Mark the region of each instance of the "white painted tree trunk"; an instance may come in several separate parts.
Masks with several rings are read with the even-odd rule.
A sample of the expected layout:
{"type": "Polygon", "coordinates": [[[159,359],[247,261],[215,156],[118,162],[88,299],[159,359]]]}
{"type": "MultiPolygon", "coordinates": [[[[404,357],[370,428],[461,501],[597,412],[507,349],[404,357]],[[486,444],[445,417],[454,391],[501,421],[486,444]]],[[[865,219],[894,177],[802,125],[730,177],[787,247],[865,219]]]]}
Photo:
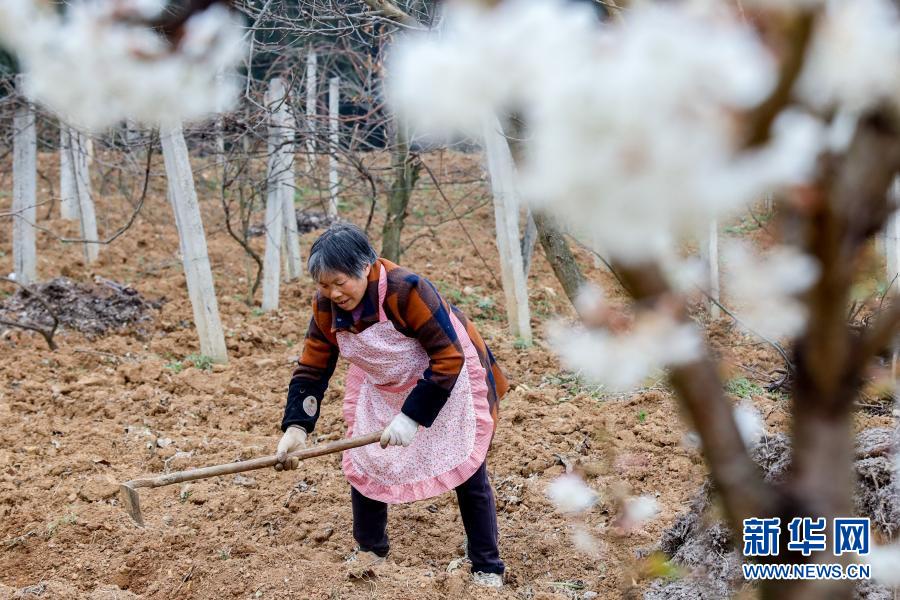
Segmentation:
{"type": "Polygon", "coordinates": [[[128,119],[125,126],[126,129],[125,134],[126,143],[130,146],[134,146],[140,144],[142,140],[141,127],[137,122],[128,119]]]}
{"type": "Polygon", "coordinates": [[[93,165],[95,157],[95,143],[94,138],[86,134],[82,133],[81,141],[85,151],[86,161],[87,168],[93,165]]]}
{"type": "Polygon", "coordinates": [[[310,50],[307,55],[306,68],[306,124],[307,134],[306,149],[309,164],[312,165],[316,150],[315,136],[316,132],[317,100],[317,55],[315,51],[310,50]]]}
{"type": "Polygon", "coordinates": [[[285,86],[280,78],[272,78],[266,97],[266,104],[269,111],[267,193],[265,220],[265,250],[263,266],[263,275],[262,310],[269,311],[277,309],[279,302],[282,236],[284,232],[283,215],[284,211],[283,174],[285,169],[283,149],[285,138],[284,124],[283,120],[286,100],[285,86]]]}
{"type": "Polygon", "coordinates": [[[538,236],[536,224],[530,209],[526,209],[525,230],[522,240],[521,247],[521,251],[523,258],[523,271],[527,282],[529,274],[536,242],[538,236]]]}
{"type": "MultiPolygon", "coordinates": [[[[35,230],[37,193],[36,188],[37,164],[37,141],[35,112],[32,105],[24,102],[15,110],[13,125],[14,129],[13,156],[13,261],[16,280],[27,285],[37,280],[35,230]]],[[[21,89],[21,76],[17,76],[17,87],[21,89]]]]}
{"type": "Polygon", "coordinates": [[[715,303],[720,301],[720,286],[718,256],[718,224],[717,220],[712,220],[709,225],[706,237],[701,241],[700,248],[701,258],[706,268],[707,286],[708,293],[711,299],[707,299],[707,307],[711,319],[717,319],[722,315],[719,306],[715,303]]]}
{"type": "Polygon", "coordinates": [[[485,149],[494,201],[497,240],[505,298],[506,310],[511,333],[519,339],[528,344],[532,342],[529,304],[518,230],[518,209],[519,203],[515,180],[515,168],[508,144],[497,118],[492,118],[484,124],[485,149]]]}
{"type": "Polygon", "coordinates": [[[160,129],[160,136],[168,182],[169,197],[175,215],[179,236],[183,265],[195,323],[199,337],[201,353],[212,358],[216,362],[227,363],[227,353],[224,334],[220,320],[203,226],[187,149],[180,123],[162,125],[160,129]]]}
{"type": "Polygon", "coordinates": [[[59,124],[60,138],[60,218],[68,220],[79,220],[78,207],[79,203],[76,181],[75,155],[72,148],[72,130],[60,120],[59,124]]]}
{"type": "MultiPolygon", "coordinates": [[[[220,177],[224,180],[225,151],[224,124],[224,107],[220,102],[216,109],[216,115],[214,124],[215,134],[215,158],[216,170],[220,177]]],[[[215,83],[218,89],[217,94],[222,97],[221,89],[225,84],[225,73],[221,70],[216,77],[215,83]]]]}
{"type": "MultiPolygon", "coordinates": [[[[98,235],[95,210],[92,196],[89,165],[91,161],[90,154],[89,137],[85,134],[70,128],[70,149],[72,153],[72,163],[74,167],[74,179],[78,204],[78,218],[80,222],[81,237],[85,240],[98,241],[98,235]]],[[[99,254],[99,244],[87,242],[82,243],[84,257],[87,265],[94,262],[99,254]]]]}
{"type": "Polygon", "coordinates": [[[337,165],[337,154],[339,147],[339,109],[340,77],[332,77],[329,81],[329,123],[330,137],[329,166],[329,187],[330,201],[328,211],[329,216],[333,217],[337,217],[337,203],[339,183],[337,165]]]}
{"type": "Polygon", "coordinates": [[[286,137],[283,143],[282,150],[282,159],[285,165],[281,180],[282,202],[283,211],[282,220],[284,228],[283,246],[285,253],[284,260],[286,281],[292,281],[298,279],[302,273],[302,265],[300,245],[296,214],[294,206],[294,199],[296,188],[296,173],[295,150],[296,122],[292,113],[285,106],[284,129],[286,137]]]}

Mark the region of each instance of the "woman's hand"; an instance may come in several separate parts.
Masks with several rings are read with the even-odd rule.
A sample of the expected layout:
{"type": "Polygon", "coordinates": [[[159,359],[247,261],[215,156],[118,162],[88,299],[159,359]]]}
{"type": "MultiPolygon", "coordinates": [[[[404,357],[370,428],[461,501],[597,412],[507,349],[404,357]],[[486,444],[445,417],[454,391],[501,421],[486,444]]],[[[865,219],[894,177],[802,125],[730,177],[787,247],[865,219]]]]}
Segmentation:
{"type": "Polygon", "coordinates": [[[384,430],[380,442],[381,447],[384,448],[390,445],[400,445],[406,447],[412,443],[418,428],[418,423],[403,413],[399,413],[384,430]]]}
{"type": "Polygon", "coordinates": [[[291,452],[306,447],[307,431],[301,427],[293,425],[289,427],[284,433],[277,446],[276,457],[278,462],[274,467],[276,471],[289,470],[296,469],[299,463],[299,458],[295,457],[287,459],[286,455],[291,452]]]}

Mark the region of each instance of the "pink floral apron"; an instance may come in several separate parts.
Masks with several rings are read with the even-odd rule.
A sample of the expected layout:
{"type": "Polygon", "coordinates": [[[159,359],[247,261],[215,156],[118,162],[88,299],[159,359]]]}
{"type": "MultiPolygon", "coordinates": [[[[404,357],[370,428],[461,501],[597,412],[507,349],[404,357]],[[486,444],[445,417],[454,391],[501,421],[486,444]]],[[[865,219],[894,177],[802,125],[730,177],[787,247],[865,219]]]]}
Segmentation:
{"type": "MultiPolygon", "coordinates": [[[[343,452],[343,470],[350,484],[366,497],[388,503],[404,503],[433,497],[458,486],[470,478],[484,461],[493,435],[493,423],[488,404],[485,371],[465,328],[451,312],[451,320],[464,351],[464,365],[449,397],[431,427],[420,427],[411,445],[407,447],[392,446],[382,449],[377,443],[343,452]]],[[[407,396],[429,365],[429,357],[420,343],[398,331],[386,316],[383,307],[387,286],[386,272],[382,266],[379,281],[379,322],[356,334],[344,331],[336,333],[340,354],[351,362],[346,379],[343,413],[348,426],[348,437],[362,435],[381,430],[398,414],[407,396]]]]}

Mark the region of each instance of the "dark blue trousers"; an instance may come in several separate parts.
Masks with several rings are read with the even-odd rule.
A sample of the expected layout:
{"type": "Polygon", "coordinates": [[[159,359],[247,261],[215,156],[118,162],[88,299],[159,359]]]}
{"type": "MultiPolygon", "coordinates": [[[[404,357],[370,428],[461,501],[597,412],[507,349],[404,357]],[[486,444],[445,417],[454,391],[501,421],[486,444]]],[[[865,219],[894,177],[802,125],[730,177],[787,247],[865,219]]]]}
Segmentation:
{"type": "MultiPolygon", "coordinates": [[[[486,471],[486,463],[483,463],[469,479],[455,489],[457,495],[461,516],[468,541],[468,556],[472,564],[472,570],[500,574],[504,572],[505,567],[499,556],[496,511],[493,493],[486,471]]],[[[351,493],[353,517],[353,535],[361,550],[373,552],[380,556],[386,556],[389,550],[387,531],[387,504],[365,497],[351,486],[351,493]]]]}

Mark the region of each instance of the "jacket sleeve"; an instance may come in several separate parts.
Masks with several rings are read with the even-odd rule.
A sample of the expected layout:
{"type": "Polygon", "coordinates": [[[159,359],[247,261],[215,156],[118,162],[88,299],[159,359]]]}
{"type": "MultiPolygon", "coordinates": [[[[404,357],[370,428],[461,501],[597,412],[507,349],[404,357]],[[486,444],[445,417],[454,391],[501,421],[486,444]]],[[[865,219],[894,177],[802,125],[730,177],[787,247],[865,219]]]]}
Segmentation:
{"type": "Polygon", "coordinates": [[[302,426],[307,432],[311,433],[319,416],[321,403],[331,377],[334,372],[339,352],[335,343],[324,334],[313,314],[304,343],[303,351],[290,381],[281,429],[285,431],[291,425],[302,426]],[[315,397],[315,402],[303,402],[309,396],[315,397]]]}
{"type": "Polygon", "coordinates": [[[397,293],[395,310],[399,329],[405,334],[418,340],[429,356],[429,365],[404,402],[401,411],[421,425],[430,428],[449,397],[464,364],[464,353],[450,317],[450,306],[439,294],[431,282],[414,274],[407,274],[401,293],[397,293]]]}

